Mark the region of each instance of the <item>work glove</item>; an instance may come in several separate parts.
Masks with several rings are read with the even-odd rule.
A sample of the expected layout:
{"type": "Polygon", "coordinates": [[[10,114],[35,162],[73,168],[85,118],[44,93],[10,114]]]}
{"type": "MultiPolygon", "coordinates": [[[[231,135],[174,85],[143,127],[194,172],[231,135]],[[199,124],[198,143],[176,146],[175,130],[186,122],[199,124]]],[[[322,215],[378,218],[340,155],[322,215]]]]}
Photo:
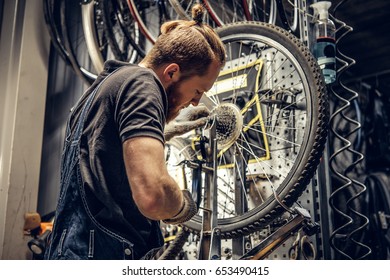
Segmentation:
{"type": "Polygon", "coordinates": [[[198,106],[194,106],[188,107],[182,110],[176,119],[167,124],[164,131],[165,141],[168,141],[174,137],[180,135],[184,134],[192,130],[206,125],[209,120],[208,116],[209,116],[210,112],[208,108],[202,104],[198,106]]]}
{"type": "Polygon", "coordinates": [[[183,204],[181,209],[179,213],[173,217],[172,218],[163,220],[164,223],[169,224],[176,225],[181,224],[190,220],[193,216],[197,214],[198,211],[197,206],[192,197],[191,193],[187,190],[182,190],[183,196],[183,204]]]}

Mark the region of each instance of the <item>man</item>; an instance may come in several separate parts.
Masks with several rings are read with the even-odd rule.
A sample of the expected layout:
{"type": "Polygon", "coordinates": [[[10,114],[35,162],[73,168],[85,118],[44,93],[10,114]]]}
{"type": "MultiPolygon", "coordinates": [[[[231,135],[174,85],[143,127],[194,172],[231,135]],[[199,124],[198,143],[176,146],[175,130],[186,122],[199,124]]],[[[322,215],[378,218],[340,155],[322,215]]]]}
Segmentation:
{"type": "MultiPolygon", "coordinates": [[[[225,62],[225,52],[224,47],[217,35],[209,26],[202,24],[203,10],[199,4],[193,8],[193,21],[176,21],[165,23],[161,28],[161,35],[149,53],[139,65],[132,65],[124,62],[108,61],[104,69],[95,82],[83,95],[72,111],[66,131],[61,174],[61,187],[53,230],[49,247],[45,255],[45,259],[130,259],[151,258],[163,244],[159,220],[173,224],[180,224],[190,219],[198,210],[188,191],[181,191],[174,179],[168,174],[164,158],[164,125],[169,122],[174,124],[169,130],[169,138],[178,133],[173,120],[177,117],[182,109],[191,105],[197,106],[203,93],[211,88],[225,62]]],[[[203,125],[207,121],[204,108],[190,115],[189,120],[184,127],[180,127],[180,134],[203,125]],[[193,119],[200,116],[204,118],[193,121],[193,119]]]]}

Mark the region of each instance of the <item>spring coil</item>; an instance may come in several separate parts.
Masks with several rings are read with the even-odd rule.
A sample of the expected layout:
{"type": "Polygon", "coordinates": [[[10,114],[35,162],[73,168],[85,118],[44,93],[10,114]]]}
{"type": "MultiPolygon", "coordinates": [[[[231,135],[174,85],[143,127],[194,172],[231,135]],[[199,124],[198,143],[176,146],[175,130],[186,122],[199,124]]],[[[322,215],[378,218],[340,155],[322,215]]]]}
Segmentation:
{"type": "MultiPolygon", "coordinates": [[[[352,145],[351,139],[354,137],[359,140],[361,128],[361,123],[357,120],[353,119],[350,115],[354,108],[351,106],[357,104],[358,93],[347,87],[341,80],[343,74],[356,63],[353,59],[345,55],[337,47],[336,58],[338,66],[336,83],[329,88],[334,101],[333,108],[330,120],[330,137],[335,144],[335,148],[329,159],[329,165],[332,176],[332,181],[333,189],[328,201],[333,212],[333,217],[336,224],[330,236],[330,245],[335,252],[335,259],[366,259],[371,253],[371,249],[361,241],[370,220],[361,212],[361,208],[364,203],[362,194],[366,192],[366,187],[356,176],[356,171],[364,159],[363,154],[356,150],[361,145],[352,145]],[[349,124],[345,126],[339,125],[345,123],[349,124]]],[[[353,31],[352,27],[337,19],[333,16],[331,16],[337,27],[337,35],[336,45],[348,34],[353,31]]],[[[335,15],[340,6],[348,1],[341,1],[333,10],[333,15],[335,15]]]]}

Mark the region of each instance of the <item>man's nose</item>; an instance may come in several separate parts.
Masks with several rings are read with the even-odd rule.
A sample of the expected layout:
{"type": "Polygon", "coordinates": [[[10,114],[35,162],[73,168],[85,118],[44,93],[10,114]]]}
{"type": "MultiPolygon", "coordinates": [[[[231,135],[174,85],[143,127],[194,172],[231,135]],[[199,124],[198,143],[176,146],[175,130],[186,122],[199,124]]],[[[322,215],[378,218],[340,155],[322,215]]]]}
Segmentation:
{"type": "Polygon", "coordinates": [[[199,100],[192,100],[190,104],[193,106],[197,106],[199,104],[199,100]]]}
{"type": "Polygon", "coordinates": [[[200,100],[203,95],[204,94],[200,94],[198,95],[191,100],[191,105],[196,106],[199,104],[200,100]]]}

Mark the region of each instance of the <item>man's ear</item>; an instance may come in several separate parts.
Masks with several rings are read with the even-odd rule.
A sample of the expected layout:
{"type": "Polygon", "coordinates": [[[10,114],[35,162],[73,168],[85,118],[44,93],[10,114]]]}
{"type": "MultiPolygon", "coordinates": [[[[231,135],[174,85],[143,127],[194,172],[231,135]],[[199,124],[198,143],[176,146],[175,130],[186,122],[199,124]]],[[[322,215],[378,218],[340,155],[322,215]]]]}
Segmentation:
{"type": "Polygon", "coordinates": [[[172,64],[167,65],[163,73],[163,77],[165,82],[175,82],[179,81],[180,77],[180,69],[179,65],[175,63],[170,63],[172,64]]]}

